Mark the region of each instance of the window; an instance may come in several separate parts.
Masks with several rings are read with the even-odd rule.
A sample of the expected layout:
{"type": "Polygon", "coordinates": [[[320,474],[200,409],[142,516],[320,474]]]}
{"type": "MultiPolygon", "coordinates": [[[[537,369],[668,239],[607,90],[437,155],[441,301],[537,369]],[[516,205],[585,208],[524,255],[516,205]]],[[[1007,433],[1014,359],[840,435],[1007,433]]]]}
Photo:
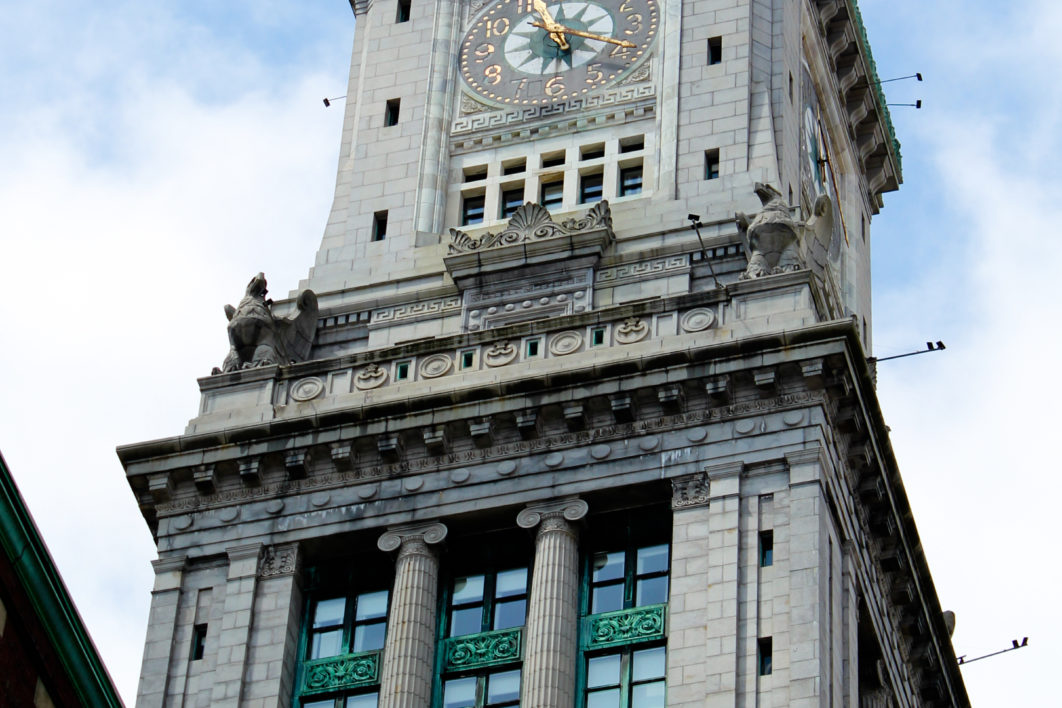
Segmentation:
{"type": "Polygon", "coordinates": [[[475,350],[466,350],[460,353],[460,369],[468,369],[473,367],[475,362],[475,350]]]}
{"type": "Polygon", "coordinates": [[[463,171],[463,182],[472,182],[484,180],[487,176],[487,165],[477,165],[479,166],[466,167],[463,171]]]}
{"type": "Polygon", "coordinates": [[[485,199],[484,195],[465,195],[462,201],[461,225],[473,225],[482,223],[484,219],[485,199]]]}
{"type": "Polygon", "coordinates": [[[764,676],[771,675],[773,670],[773,642],[771,637],[767,637],[758,639],[758,672],[760,676],[764,676]]]}
{"type": "Polygon", "coordinates": [[[759,563],[760,567],[768,567],[773,565],[773,530],[764,531],[759,534],[759,563]]]}
{"type": "Polygon", "coordinates": [[[705,180],[717,179],[719,175],[720,164],[719,149],[713,149],[705,151],[705,180]]]}
{"type": "Polygon", "coordinates": [[[523,203],[524,189],[522,182],[521,184],[502,190],[501,199],[501,218],[506,219],[510,218],[523,203]]]}
{"type": "Polygon", "coordinates": [[[605,343],[605,339],[606,331],[604,327],[596,327],[591,330],[590,343],[591,347],[600,346],[605,343]]]}
{"type": "MultiPolygon", "coordinates": [[[[519,706],[521,675],[519,655],[481,651],[483,646],[520,646],[527,608],[529,572],[527,566],[497,571],[454,577],[447,590],[446,613],[443,619],[443,639],[440,644],[442,708],[470,708],[519,706]]],[[[511,554],[511,544],[503,544],[511,554]]]]}
{"type": "Polygon", "coordinates": [[[411,8],[411,0],[398,0],[398,3],[396,19],[396,23],[403,23],[409,21],[411,8]]]}
{"type": "Polygon", "coordinates": [[[560,166],[565,163],[565,151],[543,154],[541,165],[544,168],[548,168],[560,166]]]}
{"type": "Polygon", "coordinates": [[[332,590],[314,593],[320,595],[309,603],[305,644],[300,651],[302,662],[296,685],[301,708],[377,708],[377,678],[364,678],[361,672],[349,668],[360,664],[379,665],[386,635],[389,594],[387,590],[345,594],[332,590]],[[336,677],[324,684],[307,680],[310,675],[332,675],[336,677]],[[338,671],[328,670],[334,664],[338,671]]]}
{"type": "Polygon", "coordinates": [[[580,180],[579,203],[588,203],[601,201],[603,193],[603,174],[599,173],[593,173],[589,174],[581,175],[580,180]]]}
{"type": "Polygon", "coordinates": [[[525,358],[531,358],[539,356],[541,340],[540,338],[526,340],[525,347],[525,358]]]}
{"type": "Polygon", "coordinates": [[[665,708],[666,647],[662,646],[588,657],[586,670],[586,708],[665,708]]]}
{"type": "Polygon", "coordinates": [[[191,647],[191,660],[196,661],[200,660],[204,657],[205,643],[208,626],[207,624],[197,624],[193,628],[191,647]]]}
{"type": "Polygon", "coordinates": [[[407,380],[409,378],[411,362],[409,361],[402,361],[395,364],[395,376],[394,374],[395,381],[407,380]]]}
{"type": "Polygon", "coordinates": [[[398,123],[400,107],[400,99],[396,98],[397,99],[391,99],[386,102],[385,109],[384,126],[387,127],[394,126],[398,123]]]}
{"type": "Polygon", "coordinates": [[[712,37],[707,40],[707,61],[708,65],[714,65],[722,63],[722,39],[719,35],[715,37],[712,37]]]}
{"type": "Polygon", "coordinates": [[[669,544],[661,544],[619,551],[595,553],[591,559],[591,568],[589,610],[591,614],[666,603],[668,599],[669,561],[669,544]]]}
{"type": "Polygon", "coordinates": [[[526,171],[526,158],[519,158],[521,159],[503,162],[503,175],[519,174],[526,171]]]}
{"type": "Polygon", "coordinates": [[[385,239],[387,234],[388,213],[385,209],[385,211],[374,212],[373,222],[372,237],[372,241],[381,241],[385,239]]]}
{"type": "Polygon", "coordinates": [[[548,209],[558,208],[562,205],[563,199],[563,180],[554,180],[556,181],[545,182],[541,185],[540,192],[540,204],[548,209]]]}
{"type": "Polygon", "coordinates": [[[625,153],[639,151],[644,149],[644,136],[640,135],[627,138],[621,139],[619,153],[625,153]]]}
{"type": "Polygon", "coordinates": [[[620,196],[628,196],[642,193],[643,171],[641,165],[637,165],[620,169],[620,196]]]}
{"type": "Polygon", "coordinates": [[[604,143],[599,143],[594,145],[582,146],[580,153],[580,159],[583,161],[598,159],[604,157],[605,151],[604,143]]]}

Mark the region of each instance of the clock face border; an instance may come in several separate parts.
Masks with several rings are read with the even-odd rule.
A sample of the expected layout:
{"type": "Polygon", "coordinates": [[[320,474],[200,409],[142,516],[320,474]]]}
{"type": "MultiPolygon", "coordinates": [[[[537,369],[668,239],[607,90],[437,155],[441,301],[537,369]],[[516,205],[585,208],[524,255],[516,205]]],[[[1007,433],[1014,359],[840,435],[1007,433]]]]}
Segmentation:
{"type": "Polygon", "coordinates": [[[554,21],[574,29],[633,42],[636,47],[626,48],[597,39],[565,35],[570,49],[562,51],[550,37],[548,30],[532,27],[531,22],[542,23],[532,0],[493,0],[476,15],[461,41],[459,56],[459,70],[466,87],[476,98],[501,107],[547,106],[575,99],[615,84],[646,60],[660,26],[659,0],[547,0],[546,4],[554,21]]]}

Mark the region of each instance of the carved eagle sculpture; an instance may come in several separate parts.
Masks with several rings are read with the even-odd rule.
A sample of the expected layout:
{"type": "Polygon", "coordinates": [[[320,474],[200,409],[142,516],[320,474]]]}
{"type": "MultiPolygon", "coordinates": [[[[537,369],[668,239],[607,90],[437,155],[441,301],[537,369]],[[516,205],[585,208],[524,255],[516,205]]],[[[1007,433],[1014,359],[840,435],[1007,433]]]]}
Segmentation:
{"type": "Polygon", "coordinates": [[[825,194],[816,199],[813,217],[806,223],[792,219],[790,207],[775,187],[757,182],[754,189],[764,208],[751,219],[739,211],[735,216],[739,230],[743,235],[749,264],[740,278],[744,280],[799,270],[807,263],[824,268],[825,262],[823,242],[828,246],[831,228],[832,212],[830,200],[825,194]]]}
{"type": "Polygon", "coordinates": [[[295,301],[296,311],[276,318],[272,312],[273,301],[267,299],[267,282],[263,273],[259,273],[248,283],[244,297],[235,308],[230,305],[224,307],[229,322],[227,327],[230,349],[221,369],[214,368],[214,374],[277,364],[286,364],[304,360],[309,356],[317,326],[318,306],[316,295],[312,290],[302,290],[295,301]]]}

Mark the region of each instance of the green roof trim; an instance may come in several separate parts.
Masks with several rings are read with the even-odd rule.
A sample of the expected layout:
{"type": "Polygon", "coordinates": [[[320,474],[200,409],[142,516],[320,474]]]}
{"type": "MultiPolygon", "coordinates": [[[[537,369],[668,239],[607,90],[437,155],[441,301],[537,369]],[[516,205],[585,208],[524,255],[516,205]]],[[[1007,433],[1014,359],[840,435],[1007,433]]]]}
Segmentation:
{"type": "Polygon", "coordinates": [[[857,0],[848,0],[851,15],[854,20],[858,30],[865,58],[867,62],[868,78],[876,94],[878,104],[894,149],[898,176],[902,178],[902,165],[901,146],[896,134],[879,76],[867,33],[866,27],[861,16],[857,0]]]}
{"type": "Polygon", "coordinates": [[[17,577],[21,582],[77,694],[85,706],[124,706],[75,607],[3,458],[0,453],[0,544],[10,560],[17,577]]]}

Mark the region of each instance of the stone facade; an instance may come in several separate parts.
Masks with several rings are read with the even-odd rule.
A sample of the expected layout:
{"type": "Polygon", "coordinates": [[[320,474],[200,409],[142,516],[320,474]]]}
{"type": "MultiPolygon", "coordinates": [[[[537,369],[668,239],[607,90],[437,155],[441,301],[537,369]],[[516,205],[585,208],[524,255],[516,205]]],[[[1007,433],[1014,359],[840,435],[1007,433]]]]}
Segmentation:
{"type": "MultiPolygon", "coordinates": [[[[870,367],[869,218],[899,181],[899,157],[852,0],[638,0],[660,20],[641,57],[613,82],[579,97],[522,108],[491,104],[464,88],[456,68],[466,30],[488,18],[501,33],[517,0],[391,3],[353,2],[358,19],[335,202],[317,261],[297,295],[271,307],[277,321],[318,308],[311,349],[296,362],[250,361],[201,380],[201,407],[182,436],[118,449],[134,493],[158,542],[159,558],[139,699],[141,705],[315,706],[572,705],[825,705],[964,706],[969,704],[876,400],[870,367]]],[[[600,1],[616,24],[621,2],[600,1]]]]}

